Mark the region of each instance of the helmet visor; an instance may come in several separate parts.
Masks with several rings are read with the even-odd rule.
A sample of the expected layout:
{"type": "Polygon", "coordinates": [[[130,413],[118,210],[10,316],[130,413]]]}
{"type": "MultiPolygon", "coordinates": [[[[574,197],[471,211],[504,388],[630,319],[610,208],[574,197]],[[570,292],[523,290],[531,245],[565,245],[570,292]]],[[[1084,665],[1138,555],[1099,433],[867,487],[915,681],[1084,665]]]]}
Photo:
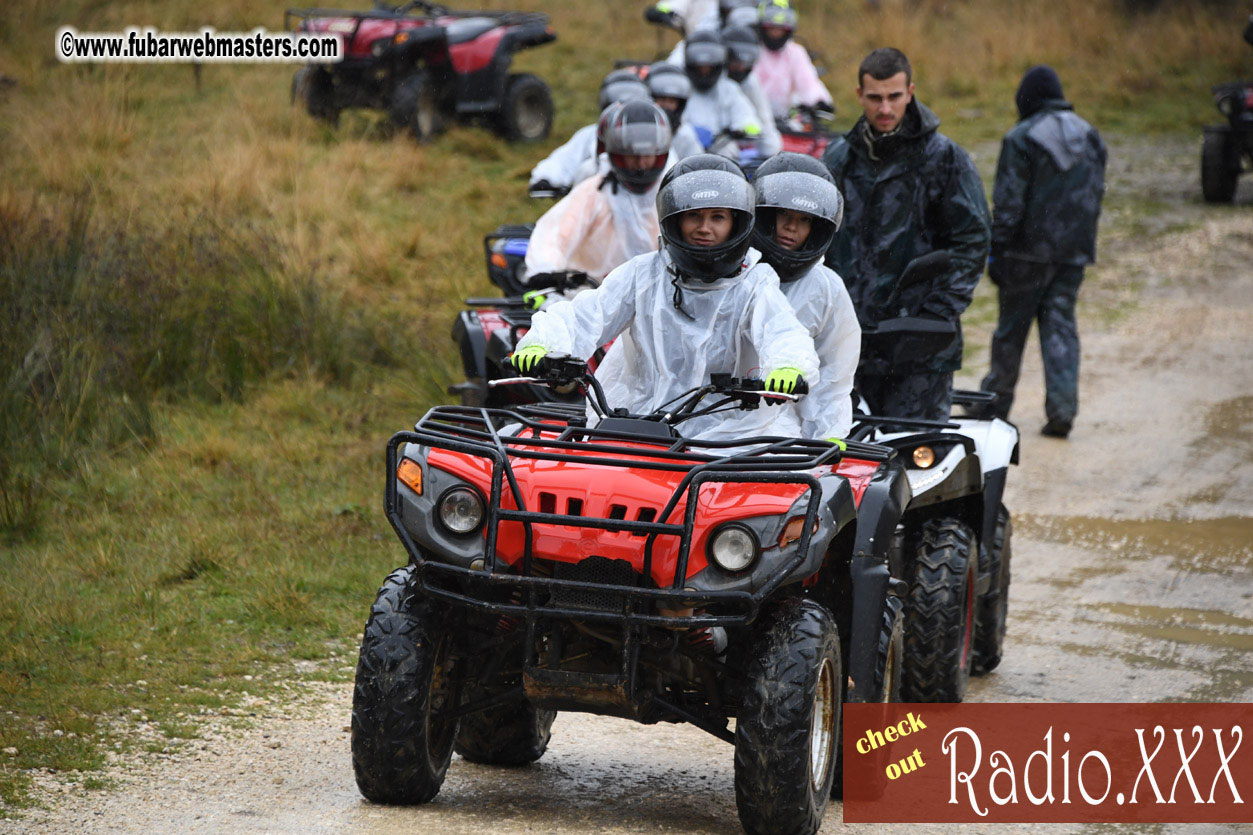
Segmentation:
{"type": "Polygon", "coordinates": [[[809,214],[837,225],[841,222],[843,214],[843,200],[837,186],[815,175],[797,171],[785,171],[758,177],[755,183],[757,208],[785,209],[809,214]]]}

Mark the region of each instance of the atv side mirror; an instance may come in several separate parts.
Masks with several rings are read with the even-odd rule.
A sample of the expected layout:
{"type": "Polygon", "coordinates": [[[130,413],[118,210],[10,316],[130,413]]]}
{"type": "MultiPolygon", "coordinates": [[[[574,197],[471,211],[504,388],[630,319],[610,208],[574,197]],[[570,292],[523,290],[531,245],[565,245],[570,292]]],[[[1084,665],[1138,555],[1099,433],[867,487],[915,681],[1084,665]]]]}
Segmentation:
{"type": "Polygon", "coordinates": [[[911,260],[906,266],[897,282],[898,290],[918,284],[929,282],[951,270],[952,266],[952,259],[950,253],[946,250],[937,250],[911,260]]]}

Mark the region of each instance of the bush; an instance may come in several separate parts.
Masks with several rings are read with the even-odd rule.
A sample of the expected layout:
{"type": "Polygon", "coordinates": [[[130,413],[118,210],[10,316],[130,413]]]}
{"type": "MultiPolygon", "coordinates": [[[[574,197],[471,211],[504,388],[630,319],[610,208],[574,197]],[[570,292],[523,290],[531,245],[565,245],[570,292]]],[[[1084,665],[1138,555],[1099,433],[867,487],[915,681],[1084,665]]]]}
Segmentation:
{"type": "Polygon", "coordinates": [[[95,225],[88,199],[50,205],[0,200],[0,305],[9,319],[0,334],[0,368],[7,369],[0,391],[0,533],[10,539],[29,535],[36,527],[49,475],[74,471],[82,455],[128,442],[147,443],[155,435],[150,407],[157,398],[239,399],[248,383],[276,374],[308,373],[345,384],[362,364],[392,364],[405,350],[386,321],[345,306],[340,297],[310,273],[292,275],[279,266],[278,245],[261,230],[200,213],[163,229],[95,225]]]}

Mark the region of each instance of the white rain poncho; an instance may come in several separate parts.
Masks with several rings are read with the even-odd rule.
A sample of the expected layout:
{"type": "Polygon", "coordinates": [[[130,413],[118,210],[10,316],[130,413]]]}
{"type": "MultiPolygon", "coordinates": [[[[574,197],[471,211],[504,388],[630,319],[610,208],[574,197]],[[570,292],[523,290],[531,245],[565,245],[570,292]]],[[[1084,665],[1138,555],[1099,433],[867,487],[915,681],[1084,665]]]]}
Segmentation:
{"type": "Polygon", "coordinates": [[[660,180],[647,192],[640,194],[606,183],[603,173],[579,183],[537,221],[530,239],[525,263],[528,275],[569,270],[584,272],[593,279],[602,279],[615,268],[636,256],[656,249],[660,230],[656,208],[656,195],[660,180]]]}
{"type": "Polygon", "coordinates": [[[690,35],[698,29],[707,28],[717,28],[719,20],[719,10],[717,0],[663,0],[656,4],[656,8],[664,12],[673,12],[681,18],[685,35],[690,35]]]}
{"type": "Polygon", "coordinates": [[[671,148],[672,156],[677,160],[681,160],[689,156],[704,152],[704,148],[693,127],[684,121],[680,123],[679,127],[674,134],[671,148]]]}
{"type": "MultiPolygon", "coordinates": [[[[809,334],[796,318],[772,268],[756,261],[760,254],[752,250],[739,274],[707,284],[698,280],[678,280],[670,271],[671,259],[665,250],[634,258],[611,273],[599,288],[550,306],[533,317],[530,331],[518,342],[518,348],[535,345],[586,359],[605,343],[614,342],[596,372],[612,408],[624,408],[633,414],[648,414],[685,391],[708,383],[712,373],[731,373],[740,376],[786,367],[798,368],[811,385],[818,380],[818,360],[809,334]],[[682,311],[676,307],[676,285],[681,294],[682,311]]],[[[763,407],[750,411],[734,411],[696,418],[678,426],[682,436],[710,440],[723,440],[764,435],[799,436],[800,426],[796,410],[785,406],[763,407]]]]}
{"type": "Polygon", "coordinates": [[[850,296],[840,276],[819,262],[795,280],[781,284],[781,289],[791,304],[798,319],[813,338],[820,365],[820,380],[810,384],[810,393],[795,405],[801,419],[803,436],[811,439],[845,438],[851,429],[852,415],[851,393],[860,354],[861,330],[850,296]]]}
{"type": "Polygon", "coordinates": [[[713,88],[705,92],[693,90],[683,114],[683,123],[691,125],[704,147],[709,148],[720,135],[728,131],[741,132],[754,139],[761,137],[762,128],[752,104],[744,94],[739,85],[724,76],[718,79],[713,88]]]}
{"type": "Polygon", "coordinates": [[[782,137],[777,127],[770,102],[756,79],[751,74],[738,84],[745,96],[753,106],[758,118],[762,130],[758,145],[759,153],[763,159],[773,156],[782,150],[782,137]]]}
{"type": "Polygon", "coordinates": [[[576,175],[584,161],[596,159],[596,142],[597,124],[593,123],[578,129],[567,142],[557,148],[547,157],[535,166],[530,175],[530,184],[533,185],[541,180],[546,180],[551,185],[563,188],[570,188],[577,182],[576,175]]]}

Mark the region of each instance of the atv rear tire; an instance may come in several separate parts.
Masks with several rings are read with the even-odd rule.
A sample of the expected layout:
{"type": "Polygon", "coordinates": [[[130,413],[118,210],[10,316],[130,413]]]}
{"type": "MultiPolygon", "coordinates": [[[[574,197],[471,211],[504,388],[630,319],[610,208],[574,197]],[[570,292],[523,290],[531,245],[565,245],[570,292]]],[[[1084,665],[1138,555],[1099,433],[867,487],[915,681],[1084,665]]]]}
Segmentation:
{"type": "Polygon", "coordinates": [[[795,833],[809,835],[818,829],[831,794],[840,739],[843,677],[838,629],[828,610],[812,600],[788,601],[766,619],[746,662],[746,678],[748,685],[737,718],[734,765],[737,808],[743,828],[749,833],[795,833]]]}
{"type": "Polygon", "coordinates": [[[409,132],[418,143],[425,143],[431,141],[445,130],[444,114],[440,107],[439,91],[431,75],[426,70],[417,70],[398,84],[394,93],[389,113],[393,123],[409,132]]]}
{"type": "Polygon", "coordinates": [[[976,558],[974,534],[964,523],[952,518],[931,519],[924,525],[913,563],[913,576],[906,605],[903,699],[907,702],[961,702],[964,696],[973,657],[976,558]]]}
{"type": "Polygon", "coordinates": [[[556,715],[555,711],[537,709],[524,699],[462,717],[453,749],[466,760],[477,763],[504,766],[519,766],[535,762],[544,754],[551,736],[551,728],[556,715]]]}
{"type": "Polygon", "coordinates": [[[380,589],[364,631],[354,689],[351,729],[352,758],[357,785],[363,796],[374,802],[392,804],[421,804],[429,801],[440,791],[451,757],[458,722],[438,718],[441,710],[456,703],[448,638],[441,627],[443,611],[421,593],[414,581],[412,565],[390,573],[380,589]]]}
{"type": "Polygon", "coordinates": [[[554,115],[554,106],[550,87],[542,80],[533,74],[513,74],[508,78],[500,109],[497,115],[497,126],[500,133],[510,141],[534,142],[547,138],[550,132],[554,115]]]}
{"type": "Polygon", "coordinates": [[[1233,166],[1233,160],[1236,156],[1231,146],[1235,139],[1228,131],[1206,131],[1204,136],[1201,159],[1201,180],[1204,199],[1211,203],[1229,203],[1233,201],[1236,192],[1239,173],[1238,165],[1233,166]]]}
{"type": "Polygon", "coordinates": [[[1012,524],[1009,510],[1002,504],[998,511],[996,525],[990,550],[990,571],[997,579],[997,588],[980,597],[977,603],[977,621],[974,648],[973,671],[976,675],[986,674],[996,668],[1001,661],[1008,605],[1008,595],[1011,576],[1012,536],[1012,524]]]}
{"type": "Polygon", "coordinates": [[[293,103],[301,103],[313,118],[326,122],[333,126],[338,126],[340,111],[335,102],[334,82],[330,72],[325,67],[310,65],[297,70],[293,77],[291,94],[293,103]]]}

